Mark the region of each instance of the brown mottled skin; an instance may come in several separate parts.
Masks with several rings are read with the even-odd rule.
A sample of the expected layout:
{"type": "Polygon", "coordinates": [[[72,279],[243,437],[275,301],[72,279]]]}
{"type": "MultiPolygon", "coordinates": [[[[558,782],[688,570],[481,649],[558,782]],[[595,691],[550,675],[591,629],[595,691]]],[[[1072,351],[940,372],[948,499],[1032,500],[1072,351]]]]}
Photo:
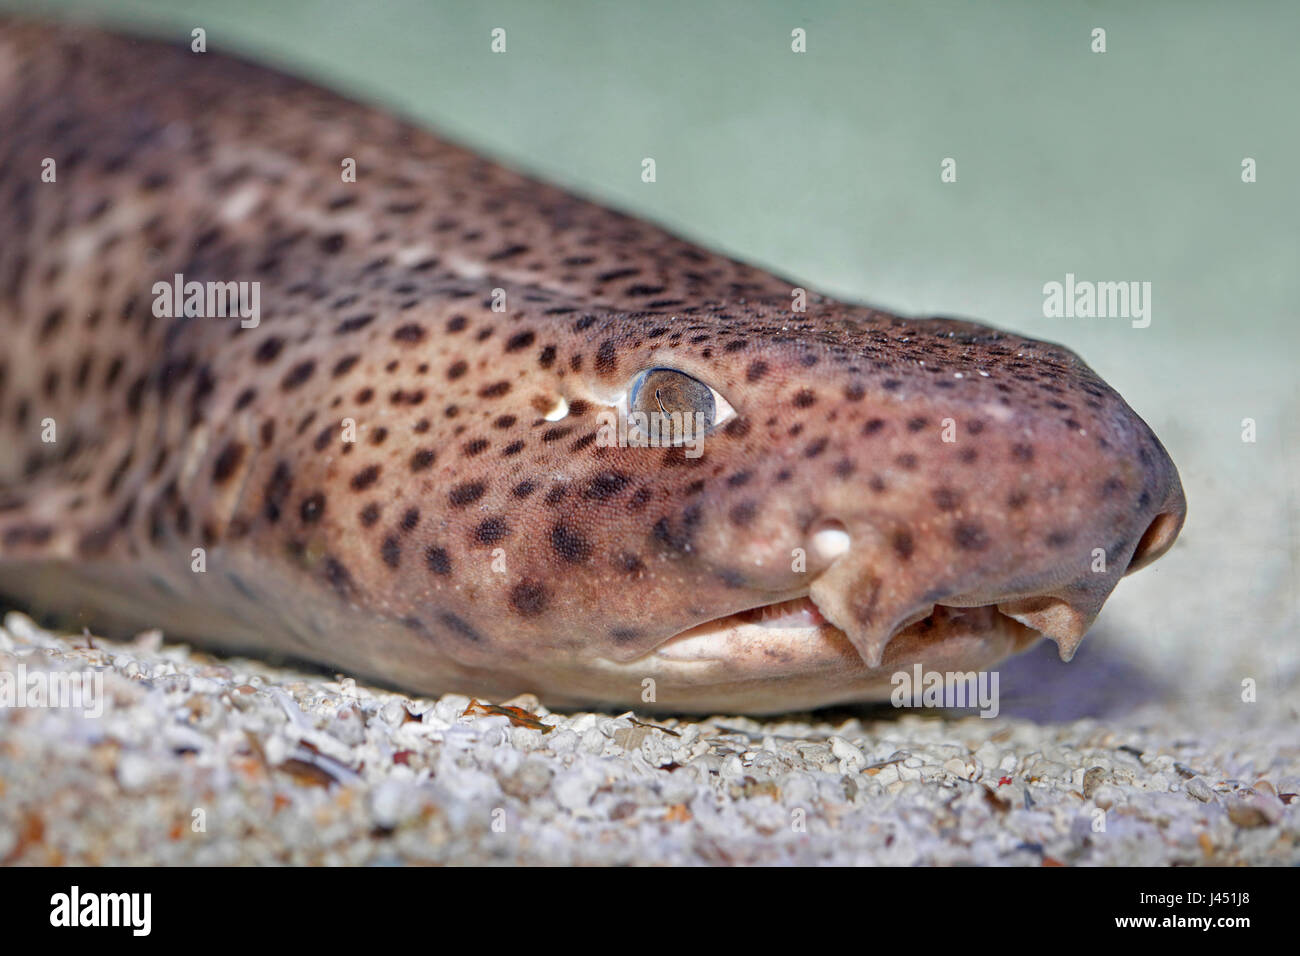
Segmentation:
{"type": "Polygon", "coordinates": [[[501,696],[532,690],[553,704],[614,703],[654,709],[777,711],[888,695],[890,674],[917,661],[940,671],[988,666],[1047,632],[1068,656],[1121,575],[1169,549],[1185,515],[1179,476],[1157,438],[1123,401],[1070,351],[963,321],[906,319],[810,294],[806,312],[792,311],[791,284],[509,171],[376,110],[237,59],[95,32],[0,22],[0,592],[109,632],[152,626],[219,648],[308,659],[419,691],[501,696]],[[676,368],[708,384],[736,408],[693,460],[678,448],[601,447],[595,420],[643,369],[676,368]],[[236,318],[154,318],[152,285],[177,273],[192,281],[260,281],[261,324],[245,330],[236,318]],[[671,637],[707,621],[808,594],[831,624],[763,631],[733,617],[701,644],[671,637]],[[848,533],[851,550],[829,559],[809,542],[828,522],[848,533]],[[570,414],[554,422],[543,415],[563,396],[570,414]],[[357,182],[341,181],[343,158],[356,159],[357,182]],[[41,181],[44,158],[57,161],[57,182],[41,181]],[[57,442],[41,441],[44,419],[57,424],[57,442]],[[194,548],[205,549],[206,571],[191,570],[194,548]],[[506,312],[492,311],[493,289],[505,290],[506,312]],[[343,442],[343,419],[356,421],[356,442],[343,442]]]}

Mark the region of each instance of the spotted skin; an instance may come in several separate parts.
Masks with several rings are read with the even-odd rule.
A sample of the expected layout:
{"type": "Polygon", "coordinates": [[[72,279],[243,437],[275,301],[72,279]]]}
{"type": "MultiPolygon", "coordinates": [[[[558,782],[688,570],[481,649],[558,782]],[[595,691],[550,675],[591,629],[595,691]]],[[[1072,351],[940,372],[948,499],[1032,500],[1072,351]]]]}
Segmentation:
{"type": "Polygon", "coordinates": [[[1169,549],[1185,514],[1178,474],[1157,439],[1115,392],[1069,351],[960,320],[912,320],[810,294],[805,312],[793,312],[791,284],[504,169],[378,111],[234,58],[89,31],[0,22],[0,317],[0,589],[32,606],[111,632],[153,625],[218,648],[303,658],[423,692],[460,691],[497,697],[532,690],[556,705],[607,703],[654,709],[774,711],[883,696],[896,669],[984,667],[1048,633],[1068,656],[1121,575],[1169,549]],[[607,447],[598,424],[639,371],[675,368],[713,387],[736,409],[693,458],[686,448],[607,447]],[[180,273],[187,281],[260,282],[260,320],[155,317],[153,285],[180,273]],[[821,617],[803,630],[754,630],[755,608],[810,597],[821,617]],[[819,552],[813,535],[830,526],[848,535],[848,553],[819,552]],[[341,181],[343,159],[356,160],[356,183],[341,181]],[[57,181],[40,180],[45,157],[56,160],[57,181]]]}

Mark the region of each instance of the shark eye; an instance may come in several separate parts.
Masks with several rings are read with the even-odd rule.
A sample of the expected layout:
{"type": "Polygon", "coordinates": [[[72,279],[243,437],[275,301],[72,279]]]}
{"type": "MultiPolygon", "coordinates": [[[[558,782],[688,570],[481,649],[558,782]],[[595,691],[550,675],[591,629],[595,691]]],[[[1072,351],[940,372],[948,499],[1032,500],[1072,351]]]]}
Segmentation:
{"type": "Polygon", "coordinates": [[[648,436],[656,436],[662,445],[677,445],[701,437],[735,414],[735,410],[720,393],[703,382],[682,372],[668,368],[653,368],[640,373],[633,382],[627,394],[627,408],[629,423],[638,431],[648,436]]]}

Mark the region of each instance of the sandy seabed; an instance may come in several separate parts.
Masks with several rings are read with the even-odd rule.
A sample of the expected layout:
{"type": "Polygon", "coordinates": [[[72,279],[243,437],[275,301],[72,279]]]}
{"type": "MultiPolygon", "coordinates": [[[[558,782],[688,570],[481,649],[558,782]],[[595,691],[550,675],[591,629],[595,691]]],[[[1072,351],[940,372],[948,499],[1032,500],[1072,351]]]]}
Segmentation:
{"type": "Polygon", "coordinates": [[[456,695],[426,699],[254,661],[214,658],[148,632],[129,644],[47,632],[19,613],[9,613],[0,632],[0,669],[11,673],[90,672],[103,674],[102,714],[39,706],[0,708],[0,861],[7,864],[693,864],[1300,864],[1300,747],[1295,712],[1276,694],[1249,704],[1235,691],[1183,703],[1141,704],[1152,691],[1100,651],[1062,666],[1044,645],[1002,668],[1003,713],[995,718],[883,708],[757,720],[729,715],[689,721],[609,713],[552,713],[528,698],[488,703],[456,695]],[[1091,708],[1121,715],[1105,719],[1071,716],[1085,695],[1091,708]]]}

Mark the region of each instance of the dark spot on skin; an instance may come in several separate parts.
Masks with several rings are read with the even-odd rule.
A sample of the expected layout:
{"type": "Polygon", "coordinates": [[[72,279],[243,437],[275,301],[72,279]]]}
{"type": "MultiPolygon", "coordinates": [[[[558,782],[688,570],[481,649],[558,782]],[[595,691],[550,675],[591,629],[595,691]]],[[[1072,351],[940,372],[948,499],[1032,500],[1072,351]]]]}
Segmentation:
{"type": "Polygon", "coordinates": [[[1007,499],[1007,505],[1010,510],[1018,510],[1024,507],[1028,503],[1029,495],[1023,491],[1018,490],[1011,493],[1007,499]]]}
{"type": "Polygon", "coordinates": [[[525,479],[514,486],[511,492],[512,496],[522,499],[530,496],[536,489],[536,483],[529,479],[525,479]]]}
{"type": "Polygon", "coordinates": [[[530,330],[525,330],[510,337],[505,344],[505,352],[512,352],[519,351],[532,345],[535,340],[535,333],[530,330]]]}
{"type": "Polygon", "coordinates": [[[745,527],[751,523],[757,512],[757,505],[753,502],[742,502],[731,509],[729,516],[731,522],[739,527],[745,527]]]}
{"type": "Polygon", "coordinates": [[[918,457],[914,454],[906,453],[898,456],[894,462],[901,468],[905,470],[911,471],[916,469],[918,465],[918,457]]]}
{"type": "Polygon", "coordinates": [[[911,558],[915,549],[914,539],[911,533],[905,530],[899,530],[894,532],[891,542],[893,549],[900,559],[907,560],[911,558]]]}
{"type": "Polygon", "coordinates": [[[947,487],[941,487],[932,490],[932,498],[937,509],[941,511],[951,511],[956,509],[960,506],[961,500],[961,495],[956,491],[947,487]]]}
{"type": "Polygon", "coordinates": [[[381,546],[381,555],[382,559],[386,565],[392,568],[396,568],[400,565],[401,547],[399,542],[395,535],[389,535],[384,540],[381,546]]]}
{"type": "Polygon", "coordinates": [[[246,447],[242,442],[230,441],[218,456],[213,467],[213,481],[218,484],[223,484],[231,479],[242,462],[246,453],[246,447]]]}
{"type": "Polygon", "coordinates": [[[284,339],[277,337],[270,337],[262,342],[256,350],[254,354],[255,361],[261,364],[267,364],[273,361],[277,358],[284,346],[284,339]]]}
{"type": "Polygon", "coordinates": [[[350,482],[350,487],[355,491],[362,491],[374,485],[379,477],[380,469],[379,465],[370,465],[360,471],[353,476],[350,482]]]}
{"type": "Polygon", "coordinates": [[[918,432],[924,429],[928,423],[926,419],[922,417],[914,417],[907,422],[907,428],[909,432],[918,432]]]}
{"type": "Polygon", "coordinates": [[[343,320],[335,329],[335,334],[348,334],[359,330],[370,324],[376,317],[372,314],[362,314],[343,320]]]}
{"type": "Polygon", "coordinates": [[[402,530],[408,532],[414,529],[418,525],[420,514],[419,509],[412,507],[407,510],[403,515],[401,519],[400,526],[402,530]]]}
{"type": "Polygon", "coordinates": [[[131,382],[130,388],[126,390],[126,410],[132,413],[130,415],[139,415],[140,409],[140,403],[144,397],[144,386],[148,385],[148,377],[143,375],[138,377],[135,381],[131,382]]]}
{"type": "Polygon", "coordinates": [[[482,635],[461,618],[449,612],[441,612],[438,619],[454,634],[472,642],[479,643],[483,641],[482,635]]]}
{"type": "Polygon", "coordinates": [[[319,247],[324,253],[332,255],[341,251],[345,244],[345,236],[339,232],[323,236],[319,243],[319,247]]]}
{"type": "Polygon", "coordinates": [[[556,348],[552,345],[547,345],[540,353],[538,359],[539,366],[544,369],[548,369],[554,364],[556,357],[556,348]]]}
{"type": "Polygon", "coordinates": [[[409,467],[412,472],[418,472],[426,470],[434,463],[436,457],[435,452],[431,449],[421,449],[413,453],[410,460],[409,467]]]}
{"type": "Polygon", "coordinates": [[[4,544],[8,546],[17,546],[27,544],[37,546],[45,544],[53,537],[54,529],[48,525],[39,525],[29,524],[10,527],[5,530],[3,538],[4,544]]]}
{"type": "Polygon", "coordinates": [[[363,526],[369,528],[376,524],[380,518],[381,510],[377,503],[371,502],[364,507],[359,514],[359,518],[363,526]]]}
{"type": "Polygon", "coordinates": [[[519,453],[525,447],[525,443],[522,441],[516,441],[506,446],[501,453],[503,457],[509,457],[519,453]]]}
{"type": "Polygon", "coordinates": [[[748,382],[752,383],[759,382],[767,372],[769,367],[767,363],[761,360],[757,360],[750,364],[746,373],[746,378],[748,382]]]}
{"type": "Polygon", "coordinates": [[[885,420],[878,418],[874,418],[865,422],[861,430],[863,436],[871,436],[881,431],[885,425],[885,420]]]}
{"type": "Polygon", "coordinates": [[[448,493],[449,500],[452,505],[458,507],[463,507],[480,499],[486,490],[483,482],[468,482],[455,487],[448,493]]]}
{"type": "Polygon", "coordinates": [[[313,442],[313,448],[319,452],[325,450],[330,444],[334,436],[335,429],[335,425],[327,425],[318,433],[313,442]]]}
{"type": "Polygon", "coordinates": [[[451,562],[448,552],[443,547],[431,546],[425,552],[426,564],[429,570],[437,574],[445,576],[450,574],[452,569],[451,562]]]}
{"type": "Polygon", "coordinates": [[[816,401],[816,394],[807,388],[798,392],[793,399],[794,406],[798,408],[806,408],[812,406],[816,401]]]}
{"type": "Polygon", "coordinates": [[[353,368],[360,361],[360,356],[356,354],[352,354],[339,359],[331,370],[332,377],[337,378],[343,376],[353,368]]]}
{"type": "Polygon", "coordinates": [[[344,595],[348,594],[355,588],[352,577],[346,566],[333,556],[327,556],[324,561],[325,576],[337,593],[344,595]]]}
{"type": "Polygon", "coordinates": [[[263,512],[268,521],[272,523],[278,522],[282,512],[283,505],[291,490],[292,482],[292,476],[289,464],[283,460],[277,463],[264,489],[264,503],[263,512]]]}
{"type": "Polygon", "coordinates": [[[591,480],[584,491],[584,497],[593,500],[606,500],[619,494],[631,480],[627,475],[620,472],[607,471],[599,474],[591,480]]]}
{"type": "Polygon", "coordinates": [[[451,365],[448,369],[446,375],[448,379],[453,381],[462,377],[468,370],[468,363],[463,360],[458,360],[451,365]]]}
{"type": "Polygon", "coordinates": [[[297,388],[306,382],[314,373],[316,366],[315,360],[305,360],[294,366],[284,377],[281,382],[281,390],[289,391],[297,388]]]}
{"type": "Polygon", "coordinates": [[[453,334],[463,331],[467,326],[468,321],[466,317],[462,315],[457,315],[450,318],[447,323],[446,328],[447,332],[453,334]]]}
{"type": "Polygon", "coordinates": [[[486,545],[495,543],[510,535],[510,529],[504,519],[499,517],[492,517],[480,522],[473,531],[473,537],[478,543],[486,545]]]}
{"type": "Polygon", "coordinates": [[[535,616],[545,610],[548,602],[548,593],[544,585],[537,581],[526,579],[514,587],[511,592],[510,602],[512,607],[521,615],[527,617],[535,616]]]}
{"type": "Polygon", "coordinates": [[[1101,487],[1100,493],[1100,497],[1104,499],[1112,497],[1123,492],[1124,488],[1124,484],[1122,480],[1118,478],[1112,477],[1106,480],[1101,487]]]}
{"type": "Polygon", "coordinates": [[[852,383],[845,388],[844,393],[846,400],[853,402],[861,401],[865,396],[866,391],[864,386],[860,383],[852,383]]]}
{"type": "Polygon", "coordinates": [[[488,261],[501,261],[516,257],[528,251],[528,246],[519,244],[513,244],[495,251],[487,256],[488,261]]]}
{"type": "Polygon", "coordinates": [[[401,619],[401,623],[410,630],[425,638],[429,638],[429,631],[425,624],[418,618],[414,616],[406,616],[401,619]]]}
{"type": "Polygon", "coordinates": [[[558,523],[551,530],[550,539],[552,548],[561,559],[570,563],[579,563],[588,559],[591,552],[591,546],[581,533],[563,523],[558,523]]]}
{"type": "Polygon", "coordinates": [[[504,380],[493,383],[482,388],[479,392],[479,397],[486,398],[497,398],[507,394],[510,390],[511,386],[509,382],[504,380]]]}
{"type": "Polygon", "coordinates": [[[981,551],[987,548],[989,544],[988,536],[983,526],[976,522],[968,521],[962,521],[955,525],[953,531],[954,542],[959,549],[970,551],[981,551]]]}
{"type": "Polygon", "coordinates": [[[394,341],[405,344],[413,344],[421,342],[426,337],[426,331],[421,325],[414,323],[409,323],[401,326],[394,331],[392,337],[394,341]]]}
{"type": "Polygon", "coordinates": [[[1015,461],[1023,463],[1030,463],[1034,458],[1034,450],[1033,446],[1025,443],[1017,443],[1012,445],[1011,450],[1011,456],[1015,461]]]}
{"type": "Polygon", "coordinates": [[[598,348],[595,361],[595,367],[598,374],[603,375],[609,375],[617,369],[617,354],[615,344],[610,340],[605,340],[598,348]]]}
{"type": "Polygon", "coordinates": [[[1048,546],[1054,548],[1062,548],[1070,544],[1074,538],[1073,532],[1058,529],[1051,532],[1046,536],[1045,541],[1048,546]]]}
{"type": "Polygon", "coordinates": [[[366,387],[360,390],[359,390],[355,397],[355,401],[359,404],[363,405],[369,403],[372,399],[374,395],[374,391],[371,387],[366,387]]]}
{"type": "Polygon", "coordinates": [[[815,440],[807,446],[804,452],[804,456],[811,459],[820,456],[825,450],[828,444],[828,439],[823,437],[815,440]]]}

